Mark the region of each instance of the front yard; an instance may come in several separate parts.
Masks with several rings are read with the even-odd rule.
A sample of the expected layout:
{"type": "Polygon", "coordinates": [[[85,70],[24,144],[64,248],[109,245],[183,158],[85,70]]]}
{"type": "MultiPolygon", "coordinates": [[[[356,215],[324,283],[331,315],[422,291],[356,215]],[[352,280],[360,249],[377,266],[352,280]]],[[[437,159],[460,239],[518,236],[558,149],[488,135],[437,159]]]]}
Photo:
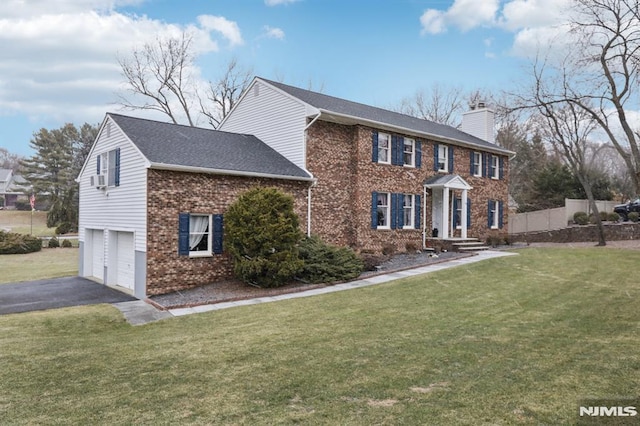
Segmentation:
{"type": "Polygon", "coordinates": [[[77,275],[78,274],[79,256],[77,248],[43,248],[41,251],[27,254],[15,255],[0,255],[0,284],[16,282],[77,275]]]}
{"type": "Polygon", "coordinates": [[[0,417],[5,424],[422,424],[575,424],[580,399],[587,397],[637,397],[640,386],[640,314],[638,309],[640,283],[633,277],[640,259],[640,251],[589,248],[579,249],[530,249],[519,250],[520,256],[507,257],[363,289],[182,317],[136,327],[127,324],[118,310],[108,305],[0,316],[0,417]]]}

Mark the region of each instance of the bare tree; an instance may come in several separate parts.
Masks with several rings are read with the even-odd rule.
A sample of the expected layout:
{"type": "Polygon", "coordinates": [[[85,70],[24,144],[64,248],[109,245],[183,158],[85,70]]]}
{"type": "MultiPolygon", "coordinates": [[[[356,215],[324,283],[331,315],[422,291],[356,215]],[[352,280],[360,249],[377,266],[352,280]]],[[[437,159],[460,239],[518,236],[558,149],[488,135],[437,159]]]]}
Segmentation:
{"type": "Polygon", "coordinates": [[[598,229],[598,246],[606,246],[604,228],[601,222],[592,187],[589,159],[589,137],[597,127],[597,124],[591,115],[584,109],[573,103],[558,104],[546,102],[536,93],[537,108],[542,122],[540,128],[543,135],[551,144],[555,150],[569,167],[582,186],[587,196],[590,207],[594,215],[598,229]]]}
{"type": "Polygon", "coordinates": [[[575,12],[571,33],[575,38],[575,43],[559,65],[552,65],[550,61],[536,61],[533,68],[534,80],[545,103],[571,104],[587,113],[605,134],[624,161],[636,192],[640,193],[640,140],[638,129],[634,129],[630,120],[628,107],[635,100],[640,88],[638,83],[640,60],[640,9],[638,0],[574,0],[575,12]]]}
{"type": "Polygon", "coordinates": [[[458,87],[447,88],[439,84],[434,84],[428,89],[419,89],[413,96],[403,99],[397,110],[402,113],[436,122],[442,124],[453,126],[459,125],[460,121],[460,116],[466,107],[465,102],[466,97],[462,89],[458,87]]]}
{"type": "Polygon", "coordinates": [[[164,39],[159,38],[153,43],[148,43],[139,49],[134,49],[131,56],[126,58],[117,58],[132,97],[120,96],[120,104],[127,109],[136,110],[149,110],[158,111],[168,116],[173,123],[177,124],[184,119],[190,126],[194,125],[191,108],[196,95],[193,81],[190,76],[190,71],[194,64],[194,56],[192,52],[192,37],[186,33],[182,33],[181,37],[164,39]],[[141,103],[136,101],[140,96],[145,100],[141,103]]]}
{"type": "Polygon", "coordinates": [[[205,99],[199,99],[201,113],[206,116],[209,123],[212,127],[217,128],[221,122],[231,110],[251,81],[253,72],[249,69],[245,70],[239,68],[237,61],[235,58],[229,62],[223,75],[215,82],[209,81],[208,87],[205,94],[205,99]],[[213,109],[210,109],[206,104],[207,102],[213,104],[213,109]]]}

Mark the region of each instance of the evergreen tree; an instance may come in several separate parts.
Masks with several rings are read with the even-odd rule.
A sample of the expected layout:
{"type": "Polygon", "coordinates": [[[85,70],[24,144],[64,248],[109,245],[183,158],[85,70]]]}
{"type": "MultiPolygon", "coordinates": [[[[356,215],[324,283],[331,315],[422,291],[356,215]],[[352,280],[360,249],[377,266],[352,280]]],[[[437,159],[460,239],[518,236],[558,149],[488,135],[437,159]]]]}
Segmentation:
{"type": "Polygon", "coordinates": [[[86,123],[79,129],[68,123],[58,129],[48,130],[43,128],[33,136],[29,146],[36,152],[33,156],[21,161],[22,173],[25,179],[33,188],[33,192],[40,197],[47,197],[51,206],[47,216],[47,226],[53,227],[65,221],[77,226],[78,208],[78,189],[75,180],[84,162],[97,133],[97,128],[86,123]]]}

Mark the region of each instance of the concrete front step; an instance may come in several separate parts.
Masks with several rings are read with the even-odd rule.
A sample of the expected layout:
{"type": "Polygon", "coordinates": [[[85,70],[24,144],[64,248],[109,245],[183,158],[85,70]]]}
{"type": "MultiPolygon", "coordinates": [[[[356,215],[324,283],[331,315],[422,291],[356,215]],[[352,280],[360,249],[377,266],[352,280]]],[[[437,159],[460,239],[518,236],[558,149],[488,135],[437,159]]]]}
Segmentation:
{"type": "Polygon", "coordinates": [[[453,249],[456,251],[461,252],[480,251],[487,250],[490,248],[482,243],[476,239],[469,239],[459,242],[453,243],[453,249]]]}

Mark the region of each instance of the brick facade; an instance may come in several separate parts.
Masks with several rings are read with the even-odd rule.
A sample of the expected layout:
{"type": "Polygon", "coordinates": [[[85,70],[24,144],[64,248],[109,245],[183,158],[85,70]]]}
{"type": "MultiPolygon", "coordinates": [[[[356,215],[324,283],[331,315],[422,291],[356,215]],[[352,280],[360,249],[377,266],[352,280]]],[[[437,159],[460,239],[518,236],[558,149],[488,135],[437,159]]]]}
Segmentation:
{"type": "MultiPolygon", "coordinates": [[[[377,129],[356,125],[352,126],[318,121],[307,130],[307,168],[318,180],[318,185],[312,189],[312,210],[311,225],[312,233],[317,234],[327,241],[338,245],[349,246],[359,251],[364,250],[380,251],[384,246],[393,245],[398,251],[405,251],[407,244],[422,247],[422,229],[372,229],[371,224],[372,191],[423,195],[423,185],[425,180],[437,174],[434,170],[434,157],[433,153],[435,142],[421,139],[422,153],[420,168],[377,163],[372,161],[372,132],[377,129]]],[[[470,155],[473,149],[454,146],[454,168],[452,172],[462,177],[473,189],[467,193],[471,203],[471,225],[467,236],[484,239],[488,236],[507,229],[508,176],[509,170],[508,157],[503,156],[503,178],[498,180],[487,177],[475,177],[470,175],[470,155]],[[488,200],[501,201],[505,205],[502,230],[488,229],[488,200]]],[[[426,228],[430,236],[432,219],[431,194],[427,191],[426,228]]],[[[459,236],[459,229],[453,236],[459,236]]]]}
{"type": "Polygon", "coordinates": [[[156,295],[195,287],[231,277],[233,268],[231,259],[226,254],[194,258],[178,255],[178,217],[180,213],[224,214],[227,208],[244,192],[257,186],[278,188],[294,197],[294,210],[299,217],[302,231],[306,231],[307,217],[307,196],[308,182],[282,180],[154,170],[148,170],[147,223],[147,295],[156,295]]]}

